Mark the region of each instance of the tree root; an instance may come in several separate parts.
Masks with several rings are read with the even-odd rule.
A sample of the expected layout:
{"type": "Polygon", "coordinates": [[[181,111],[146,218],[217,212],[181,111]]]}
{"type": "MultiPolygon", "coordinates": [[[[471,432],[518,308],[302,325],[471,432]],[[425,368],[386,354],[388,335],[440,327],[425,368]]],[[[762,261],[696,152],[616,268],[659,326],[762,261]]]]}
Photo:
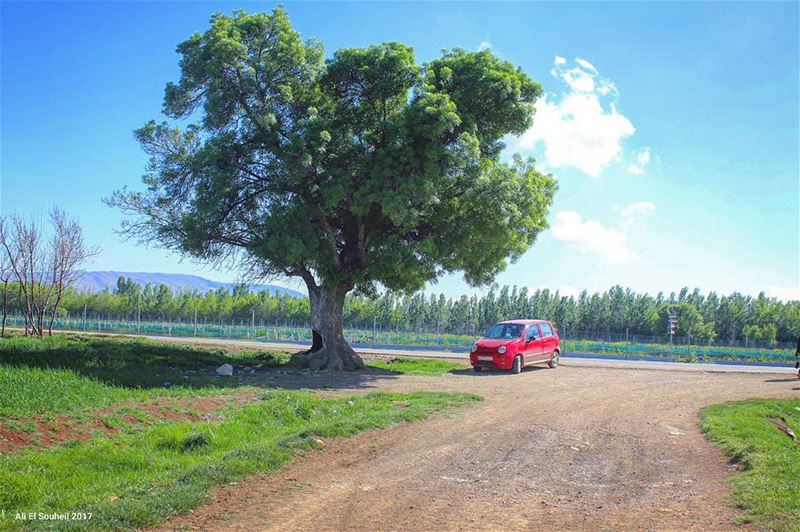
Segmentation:
{"type": "Polygon", "coordinates": [[[325,348],[315,351],[303,351],[293,354],[288,364],[290,367],[301,368],[307,368],[313,370],[352,371],[362,369],[366,366],[360,356],[353,351],[348,345],[346,348],[325,348]]]}

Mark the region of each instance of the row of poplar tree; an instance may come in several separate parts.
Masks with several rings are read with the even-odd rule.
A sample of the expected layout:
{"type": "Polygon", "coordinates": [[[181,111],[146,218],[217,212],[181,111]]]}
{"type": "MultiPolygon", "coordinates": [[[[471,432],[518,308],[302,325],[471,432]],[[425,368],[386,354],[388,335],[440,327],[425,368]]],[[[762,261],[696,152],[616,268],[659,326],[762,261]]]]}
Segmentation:
{"type": "MultiPolygon", "coordinates": [[[[549,319],[566,335],[592,333],[666,336],[668,316],[673,311],[678,317],[676,335],[699,341],[739,342],[746,340],[759,343],[792,342],[800,335],[800,301],[785,302],[760,294],[757,298],[737,293],[722,295],[684,288],[676,293],[651,295],[616,286],[602,293],[582,292],[576,296],[567,296],[545,289],[530,291],[526,288],[504,286],[491,289],[486,294],[449,298],[443,295],[383,293],[377,297],[351,295],[346,301],[344,318],[347,326],[369,329],[420,331],[462,334],[477,334],[499,320],[523,317],[549,319]]],[[[124,277],[119,279],[116,289],[99,292],[82,292],[71,288],[65,295],[61,312],[76,318],[84,314],[93,317],[209,323],[306,324],[309,314],[309,299],[251,291],[244,285],[201,293],[197,291],[173,291],[167,286],[140,285],[124,277]]]]}

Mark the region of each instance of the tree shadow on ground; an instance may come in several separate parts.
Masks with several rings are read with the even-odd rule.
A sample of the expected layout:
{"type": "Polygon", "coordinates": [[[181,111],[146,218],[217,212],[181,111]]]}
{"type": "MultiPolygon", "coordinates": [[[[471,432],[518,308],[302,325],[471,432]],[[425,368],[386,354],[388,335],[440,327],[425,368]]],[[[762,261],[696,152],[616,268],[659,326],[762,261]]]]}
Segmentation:
{"type": "Polygon", "coordinates": [[[797,377],[792,377],[790,378],[772,379],[768,379],[763,382],[772,383],[793,382],[799,381],[797,377]]]}
{"type": "Polygon", "coordinates": [[[361,370],[348,372],[299,370],[289,369],[271,369],[257,375],[253,385],[269,389],[273,388],[291,390],[317,390],[326,391],[366,389],[379,388],[381,383],[398,379],[404,373],[396,371],[368,367],[361,370]]]}
{"type": "Polygon", "coordinates": [[[291,355],[287,352],[244,350],[233,352],[217,347],[157,342],[140,338],[99,337],[95,336],[60,335],[45,339],[18,337],[0,338],[0,366],[12,366],[36,368],[66,369],[109,385],[127,388],[164,388],[168,387],[233,389],[246,386],[269,388],[372,388],[377,381],[397,378],[401,373],[373,368],[355,372],[317,372],[284,368],[291,355]],[[224,364],[232,364],[233,376],[218,376],[215,369],[224,364]]]}

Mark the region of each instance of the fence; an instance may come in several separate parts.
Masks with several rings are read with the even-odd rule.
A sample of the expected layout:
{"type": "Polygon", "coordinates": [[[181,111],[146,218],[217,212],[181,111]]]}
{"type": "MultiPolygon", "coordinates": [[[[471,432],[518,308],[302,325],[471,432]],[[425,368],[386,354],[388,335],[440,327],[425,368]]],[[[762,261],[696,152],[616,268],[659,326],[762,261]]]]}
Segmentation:
{"type": "MultiPolygon", "coordinates": [[[[690,337],[651,336],[591,331],[569,331],[561,330],[563,353],[590,353],[625,358],[651,358],[675,361],[699,362],[737,361],[788,364],[794,361],[793,345],[787,344],[753,345],[748,341],[730,342],[693,342],[690,337]]],[[[308,324],[239,322],[221,323],[205,323],[162,321],[147,321],[94,317],[80,318],[62,317],[55,320],[54,329],[64,331],[84,331],[91,332],[235,339],[305,343],[311,343],[311,332],[308,324]]],[[[376,326],[371,329],[345,326],[345,336],[351,344],[458,351],[469,350],[477,336],[421,331],[385,330],[376,326]]],[[[24,316],[8,316],[7,327],[25,327],[24,316]]]]}
{"type": "MultiPolygon", "coordinates": [[[[302,323],[247,323],[242,320],[225,323],[165,321],[140,321],[123,318],[107,317],[91,317],[83,318],[61,317],[54,322],[54,329],[62,331],[82,331],[99,333],[136,334],[160,336],[194,337],[310,343],[312,339],[310,325],[302,323]]],[[[406,346],[427,347],[443,349],[469,349],[476,337],[471,336],[419,331],[388,330],[377,327],[370,329],[345,326],[344,334],[348,341],[355,344],[376,344],[392,346],[406,346]]],[[[25,317],[12,314],[7,320],[7,327],[25,327],[25,317]]]]}

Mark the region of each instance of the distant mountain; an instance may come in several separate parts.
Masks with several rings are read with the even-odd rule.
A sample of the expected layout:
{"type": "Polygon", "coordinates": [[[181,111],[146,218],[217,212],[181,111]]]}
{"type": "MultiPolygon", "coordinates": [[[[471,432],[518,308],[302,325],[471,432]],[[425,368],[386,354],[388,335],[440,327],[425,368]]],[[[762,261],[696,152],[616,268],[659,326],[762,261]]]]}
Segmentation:
{"type": "MultiPolygon", "coordinates": [[[[213,281],[194,275],[163,273],[137,272],[102,271],[87,271],[82,273],[77,285],[79,290],[100,291],[107,289],[112,290],[116,288],[118,278],[123,275],[143,286],[149,283],[153,285],[167,285],[174,291],[196,289],[202,293],[222,287],[232,289],[236,284],[213,281]]],[[[267,291],[271,294],[282,294],[294,297],[307,297],[303,292],[276,285],[267,284],[265,285],[251,285],[250,289],[257,292],[267,291]]]]}

